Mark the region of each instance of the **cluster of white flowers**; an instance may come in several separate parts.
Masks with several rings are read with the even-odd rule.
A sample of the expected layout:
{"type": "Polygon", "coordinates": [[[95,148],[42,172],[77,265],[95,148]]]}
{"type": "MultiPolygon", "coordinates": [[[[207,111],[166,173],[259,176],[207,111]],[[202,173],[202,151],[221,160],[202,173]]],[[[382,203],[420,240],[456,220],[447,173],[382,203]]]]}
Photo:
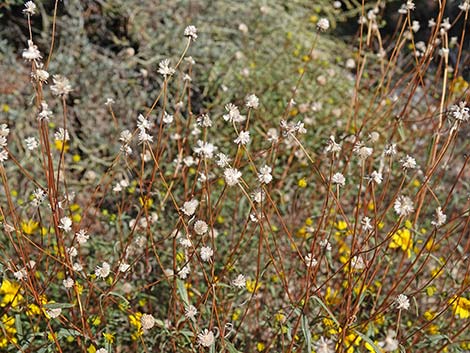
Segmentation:
{"type": "Polygon", "coordinates": [[[197,29],[194,25],[190,25],[186,27],[184,31],[184,36],[189,38],[190,40],[195,41],[197,38],[198,37],[197,33],[197,29]]]}
{"type": "Polygon", "coordinates": [[[304,258],[305,264],[307,267],[313,267],[317,265],[318,261],[317,261],[312,253],[308,253],[304,258]]]}
{"type": "Polygon", "coordinates": [[[398,11],[401,14],[406,14],[409,12],[407,11],[412,11],[415,9],[415,5],[413,1],[414,0],[407,0],[406,3],[402,4],[402,5],[398,11]]]}
{"type": "Polygon", "coordinates": [[[227,113],[228,114],[223,115],[223,119],[228,122],[238,123],[242,122],[246,120],[246,118],[244,115],[240,114],[239,108],[235,105],[231,103],[230,103],[225,106],[227,113]]]}
{"type": "Polygon", "coordinates": [[[113,190],[115,192],[119,192],[128,187],[129,186],[129,182],[125,179],[122,179],[114,185],[113,190]]]}
{"type": "Polygon", "coordinates": [[[32,196],[32,200],[31,202],[33,206],[34,207],[38,207],[45,199],[47,195],[46,194],[44,190],[40,188],[38,188],[33,192],[32,196]]]}
{"type": "Polygon", "coordinates": [[[470,116],[470,108],[465,105],[467,104],[463,101],[456,105],[452,105],[449,109],[450,116],[454,119],[459,122],[466,122],[469,120],[470,116]]]}
{"type": "Polygon", "coordinates": [[[44,68],[44,67],[43,63],[37,62],[34,71],[32,71],[31,76],[33,79],[41,83],[47,83],[47,81],[50,75],[49,74],[44,68]]]}
{"type": "Polygon", "coordinates": [[[465,0],[458,6],[459,8],[459,9],[465,12],[469,11],[470,9],[470,0],[465,0]]]}
{"type": "Polygon", "coordinates": [[[247,145],[249,142],[250,144],[250,132],[248,131],[241,131],[238,136],[234,141],[237,145],[247,145]]]}
{"type": "Polygon", "coordinates": [[[258,174],[258,179],[260,183],[265,184],[269,184],[272,180],[272,168],[269,166],[266,165],[260,168],[260,172],[258,174]]]}
{"type": "Polygon", "coordinates": [[[22,56],[25,60],[30,61],[38,62],[38,60],[42,59],[41,53],[40,52],[37,47],[33,42],[32,40],[28,40],[28,48],[23,50],[22,56]]]}
{"type": "Polygon", "coordinates": [[[384,351],[387,352],[391,352],[396,351],[399,347],[399,342],[396,338],[396,331],[392,329],[389,329],[385,338],[384,341],[382,341],[378,342],[378,346],[384,351]]]}
{"type": "Polygon", "coordinates": [[[88,241],[90,236],[88,235],[86,230],[82,229],[75,233],[76,239],[79,244],[84,244],[88,241]]]}
{"type": "Polygon", "coordinates": [[[362,218],[361,223],[363,230],[367,232],[373,229],[373,227],[371,223],[371,219],[368,217],[366,216],[362,218]]]}
{"type": "Polygon", "coordinates": [[[125,155],[129,155],[132,154],[132,149],[130,146],[131,141],[133,136],[131,132],[130,131],[126,129],[126,130],[121,131],[119,139],[122,143],[120,149],[125,155]]]}
{"type": "Polygon", "coordinates": [[[197,142],[197,146],[193,148],[194,151],[198,156],[209,159],[212,159],[214,154],[217,150],[217,146],[216,146],[211,143],[205,141],[199,140],[197,142]]]}
{"type": "Polygon", "coordinates": [[[28,150],[32,151],[38,148],[39,147],[39,143],[37,139],[34,137],[26,137],[25,140],[26,146],[28,150]]]}
{"type": "Polygon", "coordinates": [[[331,135],[328,140],[327,145],[325,148],[325,153],[330,153],[334,154],[341,151],[341,145],[337,143],[336,144],[335,137],[332,135],[331,135]]]}
{"type": "MultiPolygon", "coordinates": [[[[140,144],[141,143],[145,143],[145,142],[149,143],[153,141],[153,136],[149,134],[148,134],[147,130],[151,128],[151,124],[149,120],[141,114],[140,113],[137,119],[137,125],[139,132],[138,139],[140,144]]],[[[121,136],[122,138],[122,133],[121,136]]]]}
{"type": "Polygon", "coordinates": [[[8,153],[6,149],[7,145],[7,140],[10,130],[6,124],[1,124],[0,127],[0,163],[2,163],[8,159],[8,153]]]}
{"type": "Polygon", "coordinates": [[[329,20],[325,18],[320,18],[318,22],[317,23],[317,28],[318,30],[323,32],[329,29],[330,25],[329,20]]]}
{"type": "Polygon", "coordinates": [[[188,275],[189,275],[191,270],[190,267],[189,263],[186,264],[186,265],[179,269],[178,270],[178,275],[180,278],[181,279],[186,279],[188,275]]]}
{"type": "Polygon", "coordinates": [[[407,296],[403,294],[399,294],[396,298],[395,301],[398,310],[403,310],[401,309],[408,310],[410,306],[410,304],[409,300],[407,296]]]}
{"type": "Polygon", "coordinates": [[[174,119],[173,115],[170,114],[166,112],[164,112],[163,121],[164,123],[168,125],[172,123],[174,120],[174,119]]]}
{"type": "Polygon", "coordinates": [[[197,118],[197,124],[202,127],[205,128],[211,127],[212,125],[212,120],[211,120],[209,115],[207,114],[203,114],[197,118]]]}
{"type": "Polygon", "coordinates": [[[364,160],[371,156],[373,152],[373,148],[365,146],[363,143],[359,141],[359,142],[356,143],[353,148],[353,152],[358,155],[358,157],[362,160],[364,160]]]}
{"type": "Polygon", "coordinates": [[[150,314],[143,314],[141,317],[140,321],[142,326],[143,331],[147,331],[151,329],[155,326],[156,321],[154,317],[150,314]]]}
{"type": "Polygon", "coordinates": [[[246,285],[246,278],[243,274],[240,274],[232,281],[232,285],[235,287],[240,288],[244,288],[246,285]]]}
{"type": "Polygon", "coordinates": [[[330,243],[328,239],[323,239],[319,241],[320,248],[321,247],[325,249],[325,251],[331,251],[332,249],[331,243],[330,243]]]}
{"type": "Polygon", "coordinates": [[[207,348],[212,346],[213,345],[215,341],[215,337],[213,332],[208,330],[209,329],[205,329],[199,333],[197,337],[198,337],[198,343],[202,346],[207,348]]]}
{"type": "Polygon", "coordinates": [[[216,163],[219,167],[226,168],[224,167],[229,167],[230,159],[230,158],[223,153],[218,153],[217,155],[217,159],[216,163]]]}
{"type": "Polygon", "coordinates": [[[202,261],[209,262],[211,259],[213,255],[213,251],[211,247],[207,246],[201,247],[200,254],[202,261]]]}
{"type": "Polygon", "coordinates": [[[396,213],[400,216],[404,216],[405,217],[414,212],[414,208],[413,201],[407,196],[402,195],[398,196],[394,203],[394,209],[396,213]]]}
{"type": "Polygon", "coordinates": [[[96,266],[95,271],[95,273],[96,277],[104,279],[108,277],[110,273],[110,264],[106,262],[103,262],[101,266],[96,266]]]}
{"type": "Polygon", "coordinates": [[[64,76],[60,75],[54,75],[53,78],[53,85],[50,86],[52,94],[58,96],[62,97],[66,97],[72,90],[72,87],[69,80],[64,76]]]}
{"type": "Polygon", "coordinates": [[[338,173],[340,172],[333,174],[331,181],[332,183],[341,187],[345,186],[346,179],[345,178],[342,173],[338,173]]]}
{"type": "Polygon", "coordinates": [[[73,258],[77,256],[78,254],[78,250],[73,246],[69,247],[66,247],[66,252],[70,258],[73,258]]]}
{"type": "Polygon", "coordinates": [[[203,235],[208,232],[208,226],[206,222],[202,220],[197,220],[194,224],[194,231],[199,235],[203,235]]]}
{"type": "Polygon", "coordinates": [[[256,95],[252,94],[246,97],[246,107],[248,108],[257,109],[259,106],[259,99],[256,95]]]}
{"type": "Polygon", "coordinates": [[[417,166],[416,159],[408,155],[400,160],[401,165],[402,163],[402,167],[404,170],[411,169],[415,169],[417,166]]]}
{"type": "Polygon", "coordinates": [[[431,222],[432,225],[436,227],[440,227],[441,226],[446,222],[447,218],[447,217],[443,212],[441,207],[437,207],[435,211],[436,215],[435,220],[431,222]]]}
{"type": "Polygon", "coordinates": [[[69,277],[63,280],[63,286],[67,289],[72,288],[75,283],[75,281],[71,278],[69,277]]]}
{"type": "Polygon", "coordinates": [[[130,265],[124,262],[122,262],[119,266],[118,268],[119,272],[124,273],[128,271],[130,267],[130,265]]]}
{"type": "Polygon", "coordinates": [[[67,130],[63,128],[59,128],[54,134],[54,137],[56,141],[58,141],[65,142],[70,140],[70,138],[69,134],[67,130]]]}
{"type": "Polygon", "coordinates": [[[41,110],[39,114],[38,115],[38,120],[43,121],[49,121],[51,116],[52,116],[53,112],[49,110],[48,104],[45,102],[41,102],[41,110]]]}
{"type": "Polygon", "coordinates": [[[170,61],[169,59],[165,59],[159,63],[158,73],[162,75],[165,79],[171,76],[175,73],[175,69],[170,66],[170,61]]]}
{"type": "Polygon", "coordinates": [[[196,307],[192,305],[190,305],[185,308],[185,314],[184,314],[186,318],[191,319],[191,320],[194,319],[198,312],[196,307]]]}
{"type": "Polygon", "coordinates": [[[37,8],[37,7],[33,1],[27,1],[24,6],[25,6],[25,9],[23,9],[23,13],[24,13],[29,16],[31,16],[35,15],[37,8]]]}
{"type": "Polygon", "coordinates": [[[315,352],[320,353],[332,353],[336,352],[335,347],[333,340],[325,338],[326,337],[321,336],[318,341],[314,342],[313,345],[315,352]]]}
{"type": "Polygon", "coordinates": [[[373,182],[379,185],[380,184],[381,184],[383,180],[383,176],[381,172],[377,171],[373,171],[368,178],[369,180],[369,182],[373,182]]]}
{"type": "Polygon", "coordinates": [[[304,122],[299,121],[295,123],[291,122],[284,121],[286,120],[281,120],[280,125],[282,132],[284,136],[288,136],[298,134],[305,134],[307,131],[304,126],[304,122]]]}
{"type": "Polygon", "coordinates": [[[395,143],[394,143],[387,145],[384,150],[384,155],[387,156],[392,157],[396,155],[397,153],[397,147],[395,143]]]}
{"type": "Polygon", "coordinates": [[[187,216],[192,216],[195,212],[199,204],[199,201],[195,199],[191,199],[191,200],[184,202],[183,206],[181,209],[182,212],[187,216]]]}
{"type": "Polygon", "coordinates": [[[61,217],[59,228],[61,228],[64,232],[68,232],[72,230],[72,219],[66,216],[65,215],[62,219],[61,217]]]}
{"type": "Polygon", "coordinates": [[[233,186],[238,184],[239,182],[240,177],[241,179],[242,174],[238,169],[232,168],[226,168],[224,172],[224,177],[225,181],[228,186],[233,186]]]}

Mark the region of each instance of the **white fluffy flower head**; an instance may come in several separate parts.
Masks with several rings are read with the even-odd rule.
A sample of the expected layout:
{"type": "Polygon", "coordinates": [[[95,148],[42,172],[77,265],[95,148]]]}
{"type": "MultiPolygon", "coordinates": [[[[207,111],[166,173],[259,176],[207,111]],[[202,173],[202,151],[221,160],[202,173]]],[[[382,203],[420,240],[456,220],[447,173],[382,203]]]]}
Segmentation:
{"type": "Polygon", "coordinates": [[[397,309],[400,310],[405,309],[403,310],[408,310],[410,306],[410,304],[409,300],[407,296],[403,294],[399,294],[395,300],[396,306],[397,304],[397,309]]]}
{"type": "Polygon", "coordinates": [[[186,27],[184,31],[184,36],[188,37],[190,40],[195,41],[198,37],[197,33],[197,29],[194,25],[190,25],[186,27]]]}
{"type": "Polygon", "coordinates": [[[224,177],[226,182],[228,186],[233,186],[238,184],[239,182],[240,177],[241,179],[242,174],[238,169],[232,168],[226,168],[224,172],[224,177]]]}
{"type": "Polygon", "coordinates": [[[215,337],[212,331],[207,330],[209,329],[205,329],[199,333],[198,336],[198,343],[202,346],[207,348],[213,345],[215,341],[215,337]]]}
{"type": "Polygon", "coordinates": [[[395,213],[396,212],[399,216],[403,216],[405,217],[414,212],[414,207],[413,202],[408,196],[400,195],[400,197],[399,195],[395,201],[394,206],[395,213]]]}
{"type": "Polygon", "coordinates": [[[325,18],[321,18],[317,23],[317,28],[318,30],[323,32],[329,29],[330,25],[329,20],[325,18]]]}

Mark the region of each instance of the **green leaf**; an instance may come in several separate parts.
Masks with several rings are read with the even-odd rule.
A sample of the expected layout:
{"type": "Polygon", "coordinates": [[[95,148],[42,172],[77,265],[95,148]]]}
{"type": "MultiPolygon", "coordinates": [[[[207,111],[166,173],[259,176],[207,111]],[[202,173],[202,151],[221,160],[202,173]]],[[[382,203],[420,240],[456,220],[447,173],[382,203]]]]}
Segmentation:
{"type": "Polygon", "coordinates": [[[226,340],[225,341],[225,346],[228,352],[231,353],[240,353],[242,352],[238,351],[232,343],[226,340]]]}
{"type": "Polygon", "coordinates": [[[17,332],[18,336],[22,337],[23,336],[22,323],[21,318],[19,314],[16,314],[15,317],[15,325],[17,332]]]}
{"type": "Polygon", "coordinates": [[[306,315],[302,315],[301,318],[301,326],[303,334],[304,334],[305,340],[307,344],[307,352],[312,352],[312,346],[311,337],[308,319],[306,315]]]}
{"type": "Polygon", "coordinates": [[[340,326],[339,322],[337,319],[329,309],[320,298],[315,295],[312,295],[311,298],[315,300],[318,304],[319,303],[322,308],[327,312],[329,316],[335,323],[338,327],[340,326]]]}
{"type": "Polygon", "coordinates": [[[61,328],[58,333],[58,339],[63,338],[65,338],[71,336],[76,337],[81,336],[81,333],[78,331],[73,329],[69,329],[61,328]]]}
{"type": "Polygon", "coordinates": [[[183,281],[179,279],[177,279],[176,282],[177,286],[177,290],[185,306],[189,306],[189,303],[187,291],[183,281]]]}
{"type": "Polygon", "coordinates": [[[376,353],[381,353],[382,351],[369,337],[356,330],[353,330],[353,332],[359,336],[365,341],[371,345],[375,352],[376,353]]]}
{"type": "Polygon", "coordinates": [[[44,307],[47,309],[59,309],[71,308],[75,306],[74,304],[68,303],[49,303],[44,305],[44,307]]]}

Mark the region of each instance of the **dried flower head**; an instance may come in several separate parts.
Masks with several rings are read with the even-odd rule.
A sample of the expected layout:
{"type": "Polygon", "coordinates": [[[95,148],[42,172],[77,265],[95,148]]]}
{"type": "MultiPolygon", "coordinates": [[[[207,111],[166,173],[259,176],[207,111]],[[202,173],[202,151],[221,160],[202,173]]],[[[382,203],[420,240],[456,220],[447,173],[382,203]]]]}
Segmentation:
{"type": "Polygon", "coordinates": [[[209,329],[205,329],[198,334],[198,342],[201,346],[205,347],[209,347],[213,345],[215,341],[215,338],[213,332],[208,330],[209,329]]]}
{"type": "Polygon", "coordinates": [[[159,67],[158,72],[160,74],[166,78],[173,75],[175,73],[175,69],[171,67],[170,66],[170,61],[169,59],[165,59],[159,63],[159,67]]]}
{"type": "Polygon", "coordinates": [[[51,90],[54,95],[61,96],[63,97],[68,95],[72,90],[72,88],[69,80],[65,77],[61,75],[54,75],[53,78],[53,85],[50,86],[51,90]]]}
{"type": "Polygon", "coordinates": [[[317,23],[317,28],[318,30],[323,32],[329,29],[330,25],[329,20],[325,18],[321,18],[317,23]]]}
{"type": "Polygon", "coordinates": [[[140,320],[142,327],[143,330],[149,330],[155,326],[156,321],[154,317],[152,315],[148,314],[144,314],[141,316],[141,320],[140,320]]]}
{"type": "Polygon", "coordinates": [[[190,40],[195,41],[198,37],[197,33],[197,29],[195,26],[191,25],[190,25],[186,27],[184,31],[184,36],[189,38],[190,40]]]}
{"type": "Polygon", "coordinates": [[[23,13],[29,16],[33,16],[36,13],[37,7],[33,1],[27,1],[24,6],[26,7],[23,9],[23,13]]]}

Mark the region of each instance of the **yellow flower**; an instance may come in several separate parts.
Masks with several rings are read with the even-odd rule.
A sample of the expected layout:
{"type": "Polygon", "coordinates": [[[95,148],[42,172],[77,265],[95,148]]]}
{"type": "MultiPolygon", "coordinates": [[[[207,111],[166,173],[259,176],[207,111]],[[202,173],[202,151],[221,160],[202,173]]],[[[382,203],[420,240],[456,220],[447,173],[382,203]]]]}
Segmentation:
{"type": "Polygon", "coordinates": [[[358,346],[362,340],[361,337],[353,333],[349,333],[345,338],[344,343],[347,349],[346,352],[349,353],[354,353],[355,351],[354,346],[358,346]]]}
{"type": "Polygon", "coordinates": [[[458,299],[455,295],[450,301],[452,304],[453,314],[461,319],[465,319],[470,318],[470,300],[464,297],[458,297],[458,299]]]}
{"type": "Polygon", "coordinates": [[[237,309],[235,309],[232,315],[232,319],[233,321],[237,321],[240,317],[241,313],[241,311],[238,307],[237,309]]]}
{"type": "Polygon", "coordinates": [[[469,86],[469,82],[465,81],[465,79],[461,76],[459,76],[455,81],[454,88],[454,92],[458,94],[459,95],[463,93],[469,86]]]}
{"type": "Polygon", "coordinates": [[[407,256],[411,258],[411,250],[413,247],[413,242],[411,238],[411,232],[409,229],[405,228],[399,230],[392,235],[392,239],[390,245],[389,243],[389,247],[394,249],[396,248],[400,248],[404,251],[407,252],[407,256]]]}
{"type": "Polygon", "coordinates": [[[128,316],[130,324],[136,328],[139,329],[142,327],[141,322],[142,313],[140,312],[136,312],[135,314],[131,314],[128,316]]]}
{"type": "Polygon", "coordinates": [[[66,153],[69,149],[69,144],[66,140],[65,145],[64,142],[61,140],[55,140],[54,143],[55,147],[58,151],[62,151],[62,148],[66,153]]]}
{"type": "Polygon", "coordinates": [[[425,319],[428,321],[430,321],[434,319],[435,315],[435,313],[431,311],[426,311],[424,314],[425,319]]]}
{"type": "Polygon", "coordinates": [[[432,324],[427,327],[427,332],[431,335],[435,335],[439,334],[439,326],[435,324],[432,324]]]}
{"type": "Polygon", "coordinates": [[[347,222],[343,221],[344,220],[339,220],[336,224],[335,222],[335,227],[339,230],[341,231],[347,229],[347,222]]]}
{"type": "Polygon", "coordinates": [[[260,352],[264,350],[265,348],[265,344],[261,342],[258,342],[257,345],[257,350],[260,352]]]}
{"type": "Polygon", "coordinates": [[[298,186],[301,188],[306,188],[308,184],[307,183],[306,179],[305,178],[301,178],[298,182],[298,186]]]}
{"type": "Polygon", "coordinates": [[[257,291],[260,288],[261,284],[260,282],[256,283],[256,280],[247,279],[246,282],[246,290],[247,288],[248,292],[253,293],[257,291]],[[256,284],[256,288],[255,286],[256,284]]]}
{"type": "Polygon", "coordinates": [[[148,208],[152,206],[153,204],[153,199],[151,198],[147,198],[144,202],[144,198],[140,197],[139,198],[140,205],[147,209],[148,208]],[[145,202],[145,207],[144,205],[145,202]]]}
{"type": "Polygon", "coordinates": [[[115,334],[109,333],[103,333],[103,336],[108,343],[114,343],[115,338],[114,335],[115,334]]]}
{"type": "Polygon", "coordinates": [[[0,293],[3,297],[0,303],[0,307],[4,307],[9,305],[12,307],[17,307],[24,297],[20,293],[20,287],[18,283],[9,281],[8,279],[4,277],[2,283],[0,287],[0,293]]]}
{"type": "Polygon", "coordinates": [[[24,221],[21,223],[21,227],[24,233],[28,235],[32,235],[38,228],[39,227],[39,223],[34,221],[30,219],[26,222],[24,221]]]}
{"type": "Polygon", "coordinates": [[[286,317],[282,311],[280,311],[275,314],[275,319],[276,321],[281,323],[281,324],[285,322],[286,318],[286,317]]]}
{"type": "Polygon", "coordinates": [[[301,238],[305,238],[307,235],[306,227],[301,227],[301,228],[297,230],[296,235],[297,237],[301,238]]]}

